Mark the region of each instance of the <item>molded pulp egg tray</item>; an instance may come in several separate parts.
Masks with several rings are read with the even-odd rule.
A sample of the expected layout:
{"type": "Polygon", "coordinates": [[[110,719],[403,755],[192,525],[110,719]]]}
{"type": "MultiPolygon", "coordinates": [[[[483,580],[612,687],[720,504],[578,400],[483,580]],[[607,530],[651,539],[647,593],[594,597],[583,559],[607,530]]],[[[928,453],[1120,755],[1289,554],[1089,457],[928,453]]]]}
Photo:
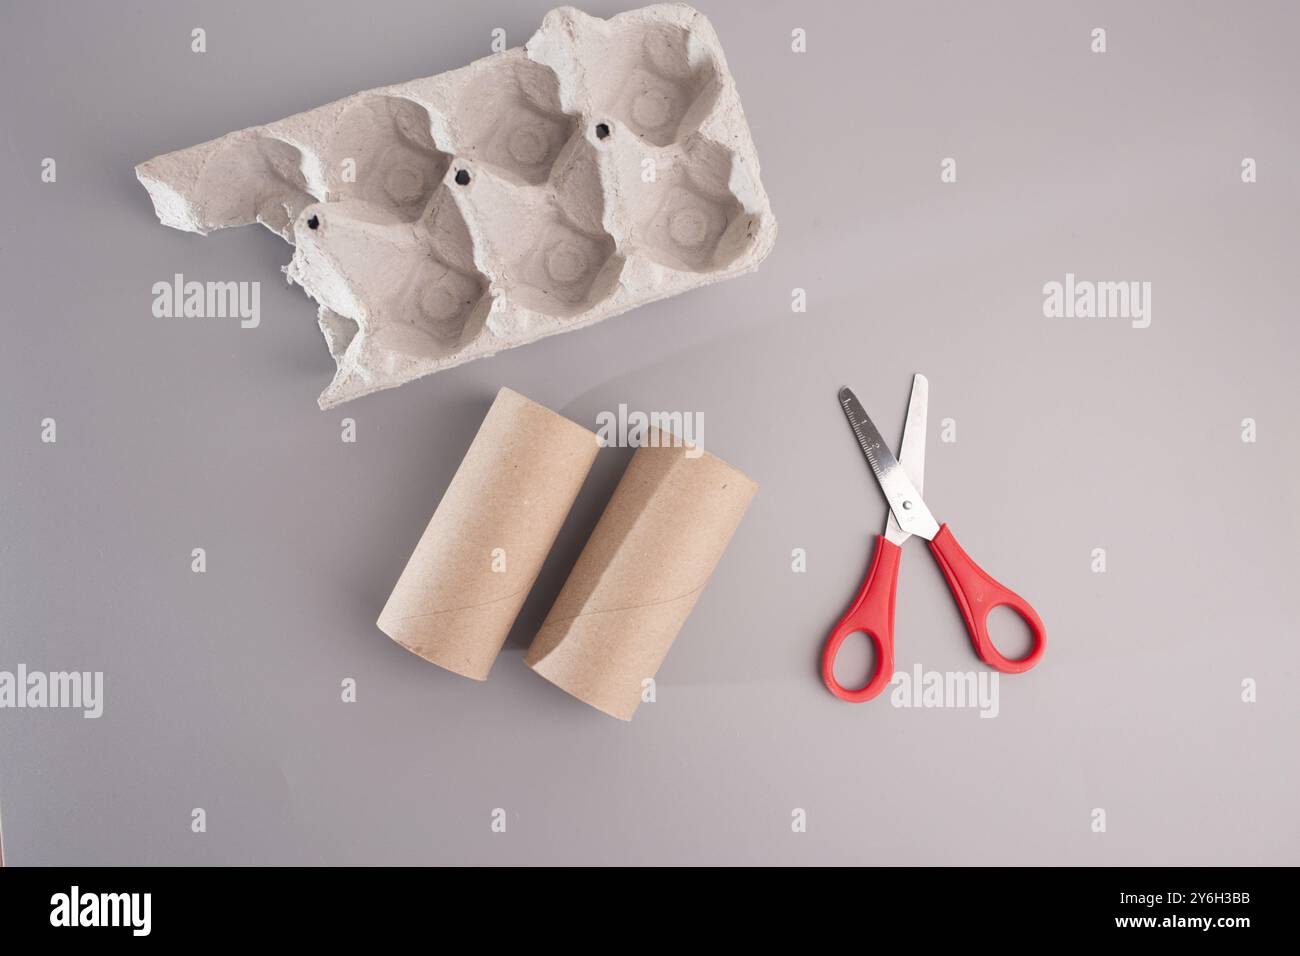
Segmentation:
{"type": "Polygon", "coordinates": [[[601,20],[569,7],[552,10],[527,44],[438,75],[358,94],[323,107],[150,160],[136,168],[163,225],[198,232],[260,221],[296,247],[286,274],[319,303],[319,323],[338,368],[319,400],[322,408],[553,334],[580,328],[654,300],[753,270],[773,247],[776,229],[747,123],[717,36],[704,16],[686,5],[662,3],[601,20]]]}

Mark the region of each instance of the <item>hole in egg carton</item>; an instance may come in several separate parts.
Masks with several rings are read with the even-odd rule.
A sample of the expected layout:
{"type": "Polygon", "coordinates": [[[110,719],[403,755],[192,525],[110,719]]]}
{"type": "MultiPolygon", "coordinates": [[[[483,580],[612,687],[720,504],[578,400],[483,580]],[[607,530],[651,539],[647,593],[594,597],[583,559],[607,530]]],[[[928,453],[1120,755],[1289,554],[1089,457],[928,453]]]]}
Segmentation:
{"type": "Polygon", "coordinates": [[[373,91],[151,160],[136,168],[163,224],[194,232],[261,221],[296,246],[288,272],[318,304],[318,321],[339,370],[319,400],[322,408],[567,329],[576,328],[698,285],[755,269],[775,241],[775,222],[757,174],[757,156],[716,36],[705,18],[684,4],[659,4],[600,20],[569,7],[553,10],[526,46],[487,57],[458,70],[373,91]],[[658,175],[644,179],[647,158],[658,175]]]}

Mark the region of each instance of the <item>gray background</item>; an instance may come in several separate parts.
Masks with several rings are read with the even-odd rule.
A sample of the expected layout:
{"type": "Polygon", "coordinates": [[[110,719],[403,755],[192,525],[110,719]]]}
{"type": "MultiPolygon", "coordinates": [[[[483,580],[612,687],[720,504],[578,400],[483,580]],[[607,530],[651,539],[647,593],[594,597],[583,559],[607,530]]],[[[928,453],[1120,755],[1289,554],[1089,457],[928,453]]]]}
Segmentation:
{"type": "MultiPolygon", "coordinates": [[[[487,53],[492,27],[523,43],[549,3],[6,4],[2,15],[4,340],[0,352],[0,668],[104,670],[106,713],[0,710],[0,798],[8,863],[1300,863],[1296,600],[1300,531],[1296,415],[1298,174],[1296,8],[1287,4],[699,3],[719,32],[745,104],[781,233],[761,271],[322,413],[314,400],[333,372],[308,299],[279,276],[290,248],[257,227],[198,237],[160,227],[131,169],[138,161],[368,88],[449,69],[487,53]],[[505,383],[585,424],[616,406],[703,411],[706,446],[761,482],[755,503],[659,675],[659,700],[625,725],[588,708],[527,671],[520,657],[630,454],[604,451],[490,681],[479,685],[422,662],[384,637],[372,623],[499,386],[505,383]],[[1050,650],[1035,672],[1001,681],[1001,716],[838,703],[817,679],[818,647],[858,586],[886,509],[837,409],[835,389],[849,382],[890,436],[900,429],[912,372],[932,381],[927,500],[986,569],[1030,598],[1049,624],[1050,650]],[[261,280],[263,324],[152,318],[150,285],[178,272],[197,280],[261,280]],[[1153,324],[1043,318],[1041,287],[1065,275],[1153,282],[1153,324]],[[942,157],[958,158],[959,183],[939,184],[942,157]],[[209,53],[189,53],[191,27],[207,28],[209,53]],[[42,157],[58,159],[58,184],[39,182],[42,157]],[[1259,183],[1240,183],[1243,156],[1259,160],[1259,183]],[[1108,29],[1109,53],[1089,52],[1094,26],[1108,29]],[[208,833],[190,833],[190,808],[207,809],[208,833]],[[38,440],[44,416],[58,419],[58,444],[38,440]],[[208,573],[190,573],[191,548],[207,548],[208,573]],[[808,30],[808,53],[789,52],[791,28],[808,30]],[[791,288],[807,289],[808,313],[791,314],[791,288]],[[343,416],[357,419],[357,444],[339,441],[343,416]],[[358,703],[339,702],[342,678],[358,681],[358,703]],[[508,832],[489,832],[492,808],[508,810],[508,832]],[[793,547],[808,550],[808,573],[791,573],[793,547]],[[1092,548],[1107,549],[1108,573],[1091,573],[1092,548]],[[1242,679],[1258,681],[1258,703],[1240,702],[1242,679]],[[957,443],[938,441],[944,417],[958,422],[957,443]],[[1107,810],[1107,833],[1090,832],[1092,808],[1107,810]],[[1239,439],[1246,416],[1258,420],[1258,443],[1239,439]],[[808,812],[807,833],[790,832],[794,807],[808,812]]],[[[897,614],[899,669],[982,670],[924,544],[907,546],[897,614]]]]}

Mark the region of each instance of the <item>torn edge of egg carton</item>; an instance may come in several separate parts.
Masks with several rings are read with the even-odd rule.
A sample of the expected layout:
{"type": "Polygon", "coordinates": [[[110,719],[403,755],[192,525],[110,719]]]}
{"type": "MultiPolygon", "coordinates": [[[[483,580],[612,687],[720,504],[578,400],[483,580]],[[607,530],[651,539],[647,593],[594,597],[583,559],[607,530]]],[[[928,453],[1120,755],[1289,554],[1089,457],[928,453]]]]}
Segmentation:
{"type": "Polygon", "coordinates": [[[658,4],[600,20],[568,6],[552,10],[526,46],[491,55],[460,69],[359,94],[310,111],[149,160],[136,168],[163,225],[197,233],[260,221],[296,247],[285,273],[319,303],[319,323],[338,370],[318,401],[322,409],[556,333],[578,329],[637,306],[756,269],[775,243],[776,223],[759,177],[759,160],[719,40],[705,16],[685,4],[658,4]]]}

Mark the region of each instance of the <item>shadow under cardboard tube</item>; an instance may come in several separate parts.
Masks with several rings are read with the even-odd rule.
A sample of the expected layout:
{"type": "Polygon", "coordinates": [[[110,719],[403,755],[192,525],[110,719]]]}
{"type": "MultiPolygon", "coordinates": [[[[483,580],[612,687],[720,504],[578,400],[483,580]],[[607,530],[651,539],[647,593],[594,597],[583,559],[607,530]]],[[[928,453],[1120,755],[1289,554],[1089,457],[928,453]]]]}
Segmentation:
{"type": "Polygon", "coordinates": [[[604,511],[635,450],[630,448],[609,448],[601,450],[551,549],[535,582],[507,638],[505,648],[525,650],[531,644],[604,511]]]}

